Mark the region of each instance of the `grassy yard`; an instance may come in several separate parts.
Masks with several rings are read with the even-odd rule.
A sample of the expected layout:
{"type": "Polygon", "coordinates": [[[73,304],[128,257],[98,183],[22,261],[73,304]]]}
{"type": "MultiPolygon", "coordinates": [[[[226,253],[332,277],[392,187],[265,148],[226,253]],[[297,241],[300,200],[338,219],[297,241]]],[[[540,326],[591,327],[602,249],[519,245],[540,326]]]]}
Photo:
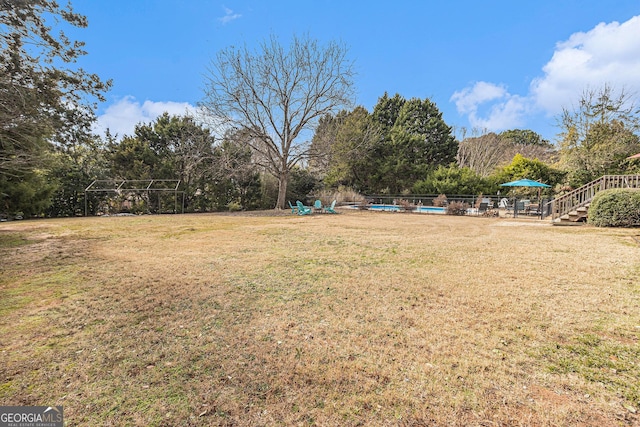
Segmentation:
{"type": "Polygon", "coordinates": [[[0,405],[63,405],[68,426],[296,425],[517,426],[583,426],[638,425],[640,421],[640,237],[639,229],[600,229],[588,227],[554,227],[539,221],[351,211],[340,215],[291,216],[229,215],[181,215],[20,221],[0,224],[0,405]]]}

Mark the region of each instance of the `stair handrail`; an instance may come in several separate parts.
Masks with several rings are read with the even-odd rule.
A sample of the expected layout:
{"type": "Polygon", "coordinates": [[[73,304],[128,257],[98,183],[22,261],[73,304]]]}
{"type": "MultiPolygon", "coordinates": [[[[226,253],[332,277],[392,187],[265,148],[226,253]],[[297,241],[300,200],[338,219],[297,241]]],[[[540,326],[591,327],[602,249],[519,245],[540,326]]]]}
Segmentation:
{"type": "Polygon", "coordinates": [[[572,191],[556,198],[550,202],[552,206],[552,222],[564,215],[578,208],[589,204],[597,192],[614,188],[640,188],[640,175],[605,175],[572,191]]]}

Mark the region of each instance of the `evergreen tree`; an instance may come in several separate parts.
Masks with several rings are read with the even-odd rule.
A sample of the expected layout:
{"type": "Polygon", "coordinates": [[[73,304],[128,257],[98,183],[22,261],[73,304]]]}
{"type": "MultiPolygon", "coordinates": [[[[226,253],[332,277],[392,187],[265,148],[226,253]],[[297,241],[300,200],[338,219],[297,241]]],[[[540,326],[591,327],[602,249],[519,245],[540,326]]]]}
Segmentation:
{"type": "Polygon", "coordinates": [[[442,114],[434,103],[428,99],[422,100],[415,98],[403,103],[394,124],[386,138],[380,170],[380,186],[394,195],[411,188],[415,182],[425,178],[429,171],[440,165],[447,165],[455,161],[458,147],[458,143],[453,136],[451,127],[446,124],[442,118],[442,114]]]}
{"type": "Polygon", "coordinates": [[[2,209],[10,213],[17,209],[35,214],[42,213],[48,204],[53,187],[41,184],[49,176],[54,148],[64,149],[70,145],[81,145],[90,140],[91,126],[94,120],[95,100],[104,100],[103,93],[110,87],[110,82],[103,83],[99,77],[71,65],[85,54],[82,42],[69,39],[60,29],[67,25],[82,28],[87,26],[87,18],[74,12],[70,4],[63,8],[54,0],[20,1],[0,1],[0,140],[0,197],[2,209]],[[15,189],[18,182],[24,197],[18,197],[15,189]],[[32,200],[33,206],[25,207],[26,200],[32,200]]]}

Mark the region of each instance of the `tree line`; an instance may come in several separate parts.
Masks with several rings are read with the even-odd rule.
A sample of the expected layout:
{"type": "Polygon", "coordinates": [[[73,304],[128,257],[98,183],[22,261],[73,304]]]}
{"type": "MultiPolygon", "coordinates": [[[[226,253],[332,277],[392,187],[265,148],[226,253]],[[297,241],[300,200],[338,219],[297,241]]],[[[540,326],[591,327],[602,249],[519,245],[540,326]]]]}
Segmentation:
{"type": "MultiPolygon", "coordinates": [[[[632,95],[607,85],[597,90],[585,91],[578,106],[560,115],[558,140],[554,145],[532,130],[512,129],[500,133],[484,132],[458,140],[433,101],[384,93],[370,112],[364,106],[353,106],[354,74],[345,46],[332,42],[324,45],[308,37],[294,37],[286,48],[273,36],[252,51],[245,47],[224,49],[213,59],[205,81],[205,93],[199,106],[202,117],[162,115],[150,123],[139,123],[131,136],[92,135],[96,107],[112,84],[74,65],[84,53],[82,42],[69,40],[63,33],[53,33],[44,16],[55,16],[72,26],[86,27],[86,18],[50,0],[35,2],[0,2],[0,125],[0,216],[70,216],[84,213],[85,199],[84,190],[93,180],[179,179],[186,212],[283,208],[288,200],[304,199],[322,190],[348,189],[364,194],[408,195],[413,194],[497,194],[500,183],[520,178],[537,179],[553,186],[549,194],[575,188],[605,174],[640,173],[640,162],[626,159],[639,151],[639,111],[632,95]]],[[[123,195],[140,211],[154,211],[150,195],[123,195]]],[[[93,214],[107,207],[104,199],[94,198],[88,204],[93,214]]]]}

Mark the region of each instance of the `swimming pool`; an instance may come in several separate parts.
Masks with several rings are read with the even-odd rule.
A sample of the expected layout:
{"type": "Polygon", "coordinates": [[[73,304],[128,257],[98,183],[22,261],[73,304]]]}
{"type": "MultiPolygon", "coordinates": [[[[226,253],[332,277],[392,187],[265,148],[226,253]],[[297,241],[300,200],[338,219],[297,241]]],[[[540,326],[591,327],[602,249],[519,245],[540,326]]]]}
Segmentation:
{"type": "Polygon", "coordinates": [[[385,211],[399,211],[400,209],[398,205],[391,205],[377,204],[373,204],[368,206],[369,211],[370,210],[385,211]]]}
{"type": "Polygon", "coordinates": [[[442,214],[446,213],[446,208],[444,207],[424,206],[418,206],[416,209],[417,212],[430,213],[435,213],[442,214]]]}
{"type": "MultiPolygon", "coordinates": [[[[425,213],[429,213],[442,214],[446,213],[446,208],[442,207],[426,206],[418,206],[413,212],[425,213]]],[[[369,210],[383,211],[394,212],[400,211],[400,206],[396,205],[373,204],[368,206],[369,210]]]]}

